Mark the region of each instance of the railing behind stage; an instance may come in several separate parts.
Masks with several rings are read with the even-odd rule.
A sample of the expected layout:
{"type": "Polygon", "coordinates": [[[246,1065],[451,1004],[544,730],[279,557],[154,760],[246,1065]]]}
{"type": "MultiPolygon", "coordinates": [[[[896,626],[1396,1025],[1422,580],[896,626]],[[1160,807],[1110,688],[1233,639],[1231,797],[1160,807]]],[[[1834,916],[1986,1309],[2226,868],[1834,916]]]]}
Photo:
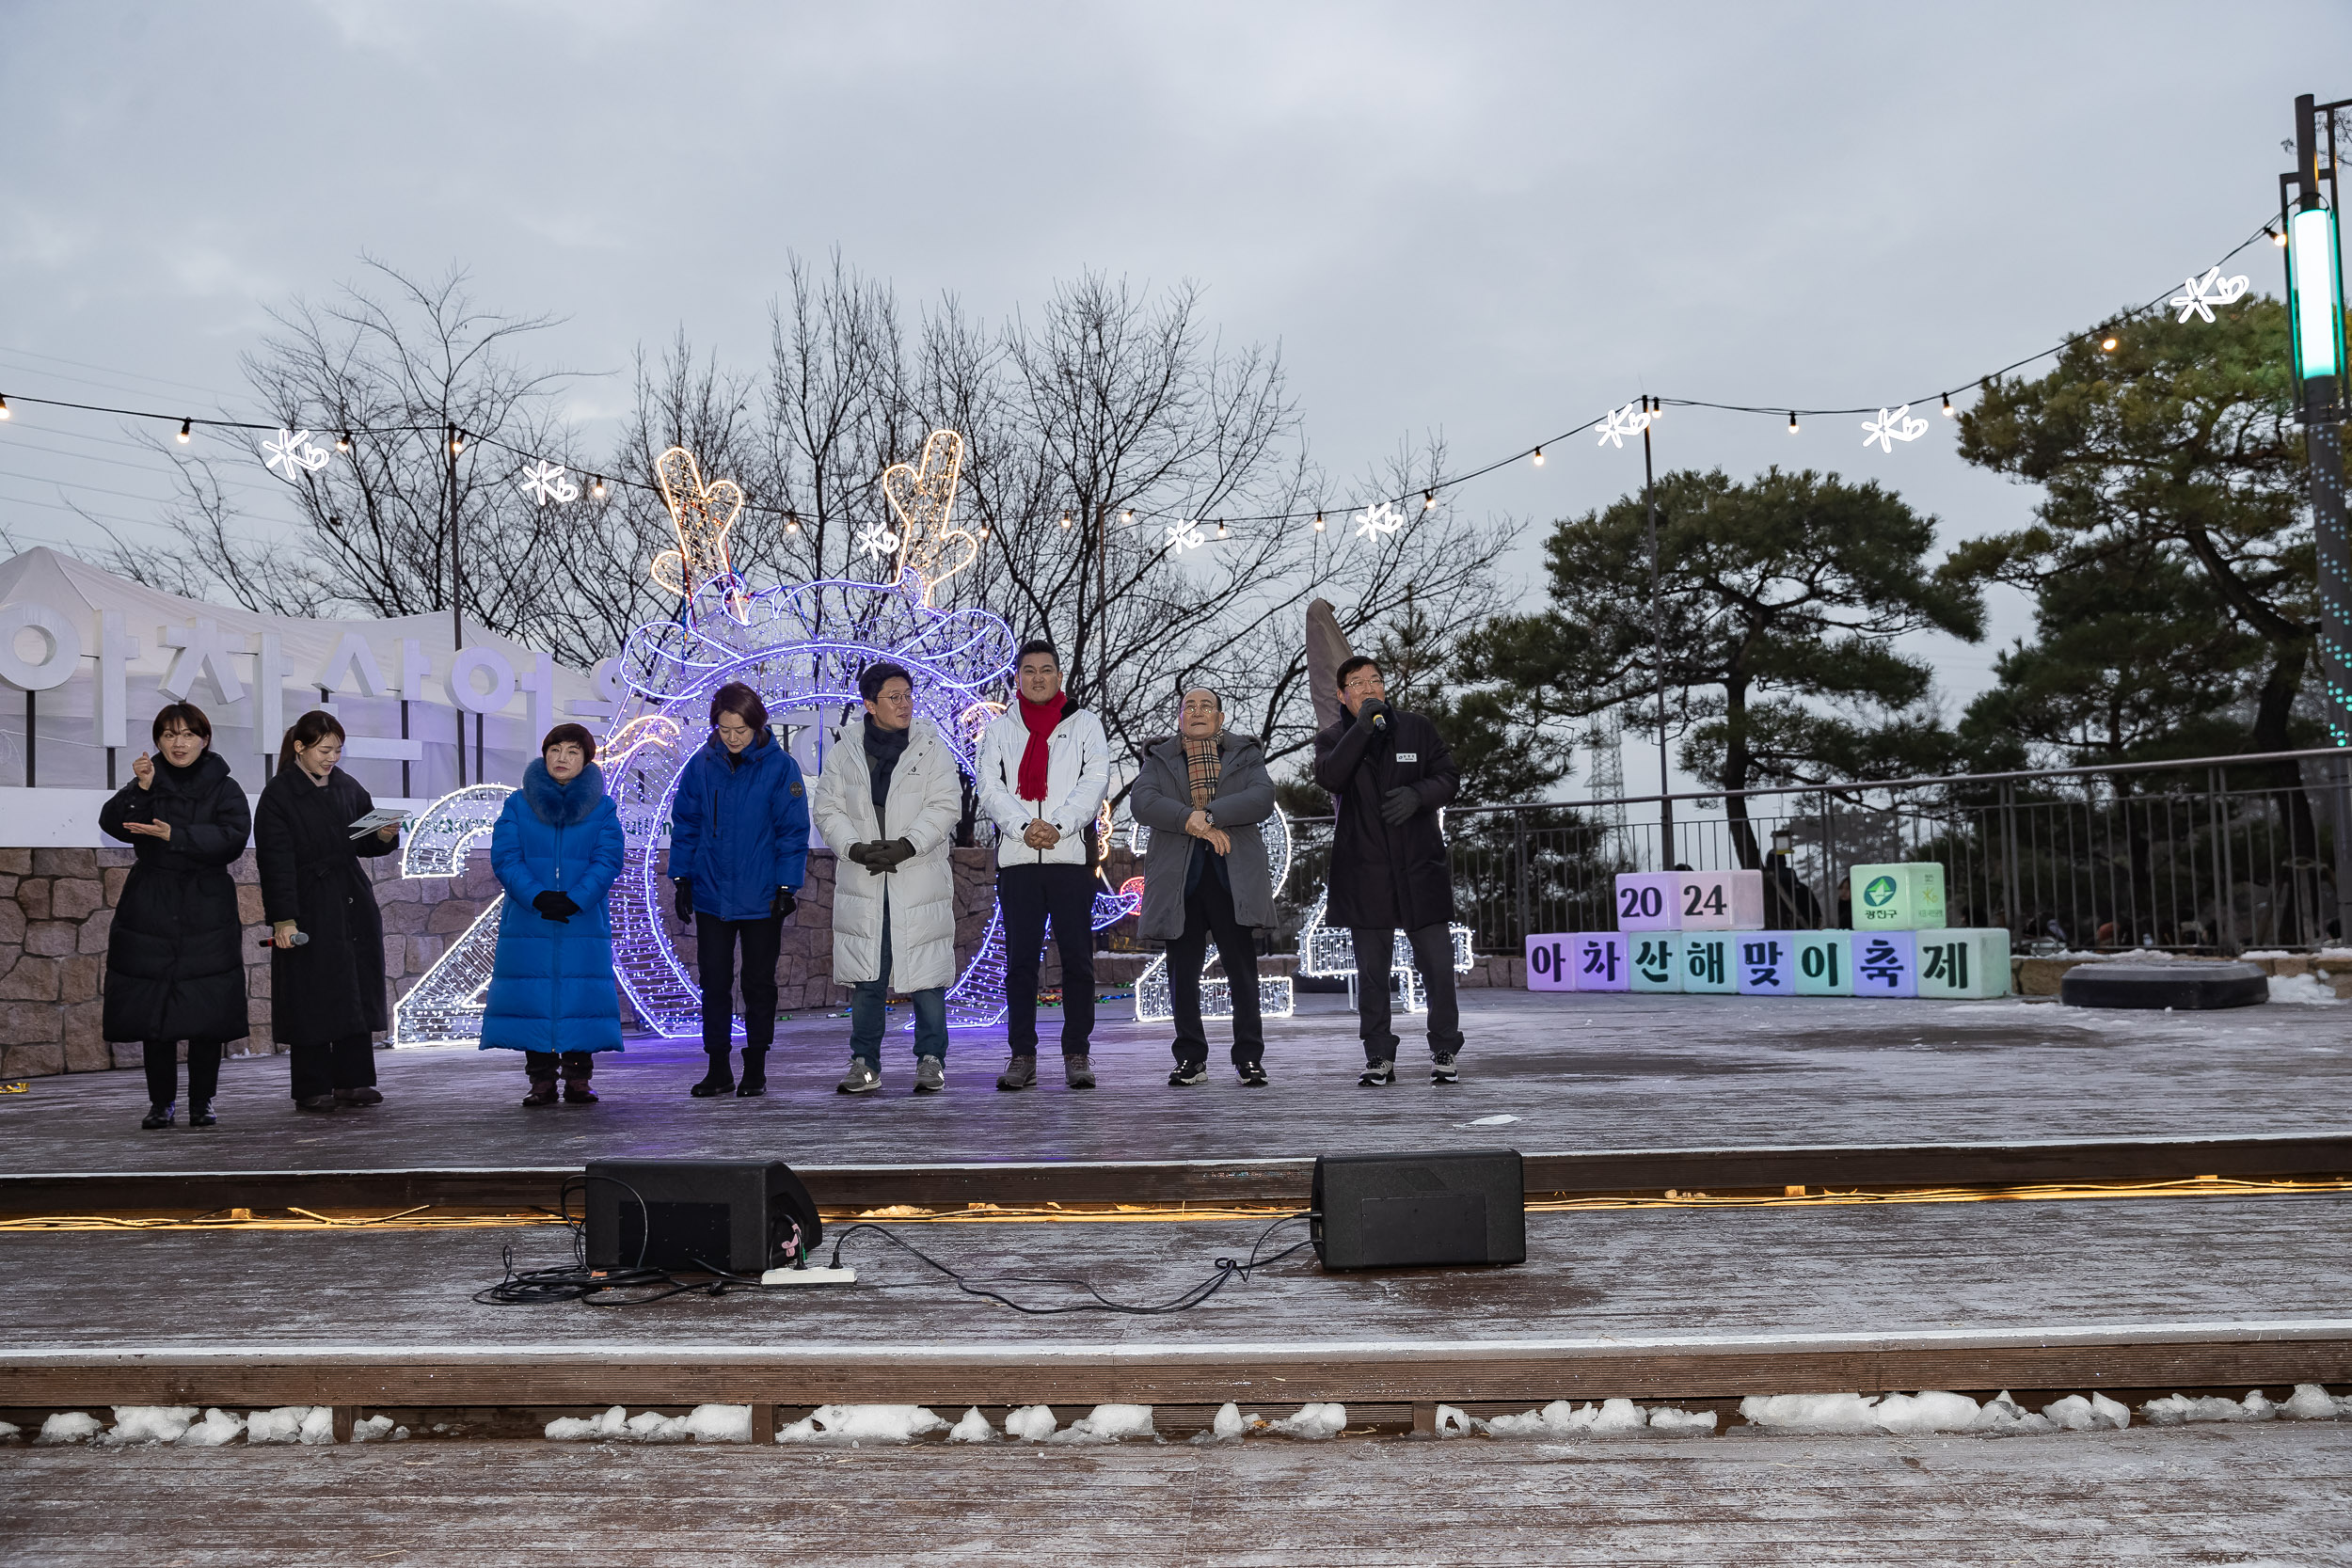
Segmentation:
{"type": "MultiPolygon", "coordinates": [[[[1948,924],[2010,930],[2020,950],[2161,950],[2221,955],[2339,944],[2352,928],[2352,751],[2317,750],[2166,762],[1672,795],[1672,846],[1661,833],[1660,797],[1450,808],[1445,815],[1457,911],[1480,952],[1520,952],[1527,934],[1615,929],[1613,878],[1625,870],[1763,868],[1770,923],[1779,929],[1844,926],[1840,884],[1854,864],[1931,860],[1946,866],[1948,924]]],[[[1282,904],[1283,936],[1295,937],[1327,878],[1331,819],[1294,818],[1296,865],[1282,904]]]]}

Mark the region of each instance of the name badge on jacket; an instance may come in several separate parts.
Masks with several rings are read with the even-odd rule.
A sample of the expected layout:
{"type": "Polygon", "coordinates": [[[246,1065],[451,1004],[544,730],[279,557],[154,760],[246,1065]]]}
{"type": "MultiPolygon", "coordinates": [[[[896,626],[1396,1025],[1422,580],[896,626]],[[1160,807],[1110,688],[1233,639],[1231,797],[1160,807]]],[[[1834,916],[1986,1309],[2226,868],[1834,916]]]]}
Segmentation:
{"type": "Polygon", "coordinates": [[[1393,759],[1399,763],[1419,761],[1417,752],[1396,752],[1393,759]]]}

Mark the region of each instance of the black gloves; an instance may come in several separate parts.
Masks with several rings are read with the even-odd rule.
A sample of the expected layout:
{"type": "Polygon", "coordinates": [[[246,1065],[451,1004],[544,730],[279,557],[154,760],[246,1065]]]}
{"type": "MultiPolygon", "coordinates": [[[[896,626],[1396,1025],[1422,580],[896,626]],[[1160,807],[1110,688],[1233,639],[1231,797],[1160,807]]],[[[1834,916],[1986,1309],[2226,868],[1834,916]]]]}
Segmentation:
{"type": "Polygon", "coordinates": [[[872,868],[870,857],[879,846],[879,841],[870,843],[863,842],[851,844],[844,853],[849,860],[862,866],[872,868]]]}
{"type": "Polygon", "coordinates": [[[694,917],[691,878],[680,878],[675,879],[674,911],[676,918],[681,922],[691,922],[694,917]]]}
{"type": "Polygon", "coordinates": [[[1382,699],[1372,698],[1360,703],[1354,717],[1359,725],[1368,728],[1374,727],[1375,720],[1386,718],[1390,712],[1388,705],[1382,699]]]}
{"type": "Polygon", "coordinates": [[[570,917],[580,912],[580,906],[562,891],[549,890],[539,894],[532,901],[532,907],[546,919],[559,924],[567,923],[570,917]]]}
{"type": "Polygon", "coordinates": [[[1391,826],[1401,826],[1420,811],[1422,802],[1417,791],[1405,785],[1391,789],[1384,798],[1380,809],[1384,820],[1391,826]]]}
{"type": "Polygon", "coordinates": [[[865,863],[870,870],[882,873],[894,872],[901,864],[914,856],[915,850],[910,840],[903,837],[894,840],[871,845],[865,863]]]}
{"type": "Polygon", "coordinates": [[[771,900],[771,917],[788,917],[794,913],[797,908],[797,902],[792,888],[778,886],[771,900]]]}

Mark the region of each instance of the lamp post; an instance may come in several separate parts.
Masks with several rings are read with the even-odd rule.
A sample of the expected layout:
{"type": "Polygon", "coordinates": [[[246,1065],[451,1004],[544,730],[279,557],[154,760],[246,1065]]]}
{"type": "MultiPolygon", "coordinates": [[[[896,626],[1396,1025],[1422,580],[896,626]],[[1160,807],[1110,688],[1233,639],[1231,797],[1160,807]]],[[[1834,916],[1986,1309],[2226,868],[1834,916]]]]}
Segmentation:
{"type": "MultiPolygon", "coordinates": [[[[2345,416],[2342,389],[2346,372],[2338,215],[2341,206],[2334,114],[2352,100],[2320,105],[2307,93],[2295,100],[2296,168],[2280,182],[2292,356],[2297,392],[2296,416],[2306,431],[2320,617],[2318,650],[2325,718],[2334,745],[2352,746],[2352,540],[2347,535],[2340,426],[2345,416]],[[2322,198],[2318,160],[2319,117],[2325,115],[2328,131],[2327,199],[2322,198]]],[[[2337,760],[2335,875],[2339,932],[2352,933],[2352,781],[2342,759],[2337,760]]]]}
{"type": "Polygon", "coordinates": [[[1668,870],[1676,864],[1666,715],[1666,675],[1657,508],[1650,430],[1657,411],[1649,395],[1645,394],[1642,434],[1645,468],[1645,497],[1651,586],[1651,616],[1657,684],[1658,745],[1661,769],[1660,795],[1661,833],[1660,871],[1668,870]]]}

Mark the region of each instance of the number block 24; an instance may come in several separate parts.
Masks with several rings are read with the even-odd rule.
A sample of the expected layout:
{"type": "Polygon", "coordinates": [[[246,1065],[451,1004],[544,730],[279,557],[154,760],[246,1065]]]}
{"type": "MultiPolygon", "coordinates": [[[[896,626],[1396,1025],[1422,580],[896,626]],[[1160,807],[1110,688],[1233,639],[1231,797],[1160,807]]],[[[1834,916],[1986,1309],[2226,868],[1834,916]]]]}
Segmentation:
{"type": "Polygon", "coordinates": [[[1764,920],[1762,872],[1754,870],[1695,872],[1624,873],[1614,878],[1617,925],[1620,931],[1731,930],[1761,929],[1764,920]]]}

